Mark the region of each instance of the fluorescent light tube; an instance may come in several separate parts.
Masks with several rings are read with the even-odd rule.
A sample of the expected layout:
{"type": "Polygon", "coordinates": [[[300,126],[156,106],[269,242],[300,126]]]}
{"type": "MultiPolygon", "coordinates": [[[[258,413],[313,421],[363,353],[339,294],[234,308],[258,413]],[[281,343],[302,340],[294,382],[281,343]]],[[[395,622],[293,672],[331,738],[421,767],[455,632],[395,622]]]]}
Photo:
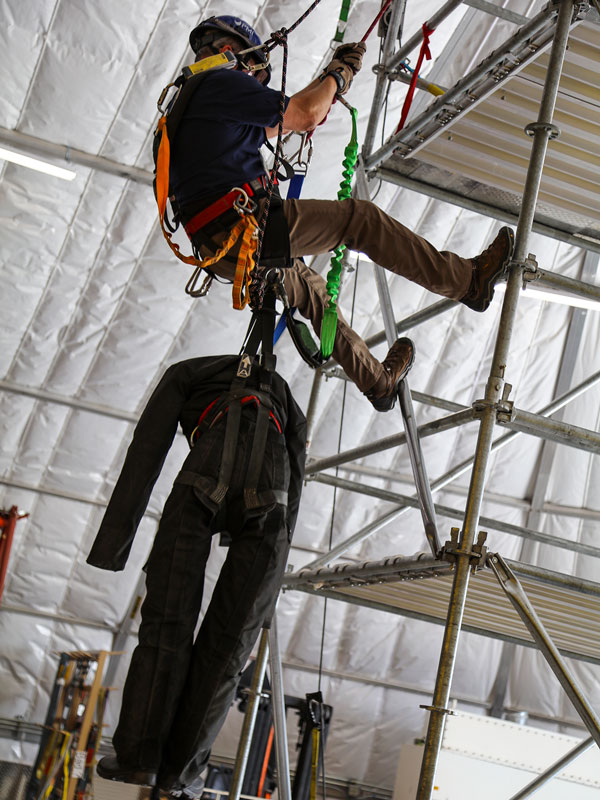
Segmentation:
{"type": "Polygon", "coordinates": [[[0,159],[4,160],[60,178],[69,181],[73,180],[77,176],[74,171],[58,167],[48,162],[0,147],[0,159]]]}
{"type": "MultiPolygon", "coordinates": [[[[592,298],[586,298],[559,292],[534,288],[528,285],[526,289],[522,290],[520,295],[521,299],[529,299],[537,301],[545,301],[558,304],[568,305],[572,307],[581,308],[592,310],[600,310],[600,302],[592,298]]],[[[504,293],[506,286],[505,282],[495,285],[495,292],[504,293]]]]}

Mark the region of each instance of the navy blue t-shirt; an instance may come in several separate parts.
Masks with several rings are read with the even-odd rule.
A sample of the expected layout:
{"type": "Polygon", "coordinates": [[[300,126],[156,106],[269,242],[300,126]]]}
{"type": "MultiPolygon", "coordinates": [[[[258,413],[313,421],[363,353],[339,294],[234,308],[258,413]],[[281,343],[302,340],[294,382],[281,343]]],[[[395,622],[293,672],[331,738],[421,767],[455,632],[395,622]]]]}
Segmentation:
{"type": "Polygon", "coordinates": [[[198,200],[203,197],[218,196],[265,173],[259,150],[266,140],[265,127],[274,127],[278,124],[280,108],[280,93],[260,84],[257,79],[237,70],[214,70],[199,81],[198,87],[191,98],[180,122],[171,150],[170,173],[170,187],[180,205],[198,200]]]}

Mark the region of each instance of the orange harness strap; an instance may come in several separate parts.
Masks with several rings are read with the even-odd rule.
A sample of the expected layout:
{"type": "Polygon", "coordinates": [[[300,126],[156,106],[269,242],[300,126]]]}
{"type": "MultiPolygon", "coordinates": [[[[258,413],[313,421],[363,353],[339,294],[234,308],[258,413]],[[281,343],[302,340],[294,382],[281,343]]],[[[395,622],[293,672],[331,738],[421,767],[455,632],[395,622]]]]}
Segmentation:
{"type": "Polygon", "coordinates": [[[242,241],[239,253],[232,292],[233,305],[234,309],[242,309],[248,304],[249,298],[249,290],[251,275],[255,267],[255,258],[257,249],[258,235],[258,225],[255,218],[252,214],[247,214],[242,218],[242,222],[247,222],[242,237],[242,241]]]}
{"type": "Polygon", "coordinates": [[[170,232],[165,229],[164,218],[168,196],[169,184],[170,144],[166,128],[167,118],[163,115],[159,121],[156,134],[161,136],[157,155],[156,170],[156,197],[158,206],[160,226],[164,236],[169,246],[178,259],[187,264],[202,268],[202,263],[192,255],[186,256],[181,253],[179,245],[172,241],[170,232]]]}
{"type": "Polygon", "coordinates": [[[234,309],[241,310],[248,304],[250,277],[255,265],[255,258],[257,247],[258,223],[252,213],[242,213],[240,219],[231,230],[229,236],[215,255],[199,261],[194,255],[187,256],[182,254],[179,245],[172,241],[171,233],[165,229],[164,220],[169,188],[170,145],[167,130],[167,118],[163,115],[158,122],[157,133],[160,137],[156,166],[156,195],[161,229],[169,246],[178,259],[187,264],[196,267],[186,286],[186,292],[195,296],[195,285],[201,271],[222,259],[236,244],[241,237],[242,241],[237,261],[232,293],[233,305],[234,309]]]}

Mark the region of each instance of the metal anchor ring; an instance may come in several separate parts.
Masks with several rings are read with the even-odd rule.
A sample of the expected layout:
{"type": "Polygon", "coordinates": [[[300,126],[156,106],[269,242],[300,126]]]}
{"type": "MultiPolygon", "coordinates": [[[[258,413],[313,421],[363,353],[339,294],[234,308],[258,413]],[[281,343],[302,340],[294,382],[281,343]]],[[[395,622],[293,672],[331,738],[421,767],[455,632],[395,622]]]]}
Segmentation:
{"type": "Polygon", "coordinates": [[[248,213],[252,213],[256,208],[256,203],[252,200],[244,189],[240,187],[234,187],[232,191],[236,191],[239,192],[239,196],[234,200],[233,205],[238,214],[242,215],[248,213]]]}

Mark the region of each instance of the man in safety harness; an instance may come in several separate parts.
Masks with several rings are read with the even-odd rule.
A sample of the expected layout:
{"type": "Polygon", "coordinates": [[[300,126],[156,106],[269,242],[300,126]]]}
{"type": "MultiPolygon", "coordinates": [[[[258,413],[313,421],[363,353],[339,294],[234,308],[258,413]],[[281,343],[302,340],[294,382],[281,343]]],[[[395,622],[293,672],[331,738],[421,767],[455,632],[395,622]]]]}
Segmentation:
{"type": "Polygon", "coordinates": [[[274,371],[275,361],[272,351],[274,300],[271,306],[256,314],[242,356],[203,357],[174,364],[164,374],[140,418],[87,563],[108,570],[123,570],[153,487],[180,422],[191,449],[167,499],[146,568],[146,597],[143,603],[138,645],[134,652],[124,689],[120,718],[113,739],[116,755],[102,758],[96,770],[102,778],[157,787],[175,797],[198,797],[202,790],[201,773],[208,760],[211,746],[232,703],[239,678],[260,630],[269,624],[281,583],[298,510],[304,469],[306,422],[285,381],[274,371]],[[194,635],[202,600],[205,567],[214,533],[225,534],[229,550],[195,640],[194,635]],[[254,357],[260,340],[263,344],[260,359],[254,357]]]}
{"type": "MultiPolygon", "coordinates": [[[[182,222],[198,259],[214,259],[249,204],[258,219],[265,206],[266,175],[259,148],[277,132],[282,94],[267,87],[272,72],[258,36],[246,22],[232,15],[207,18],[190,33],[190,43],[203,76],[174,103],[170,148],[169,192],[177,222],[182,222]]],[[[506,272],[513,248],[513,232],[505,226],[486,250],[471,260],[447,251],[441,251],[367,200],[283,200],[273,197],[267,220],[260,265],[284,267],[284,283],[289,302],[319,331],[328,297],[325,281],[302,261],[301,257],[328,252],[341,244],[367,255],[374,262],[442,296],[458,300],[477,311],[485,311],[491,302],[496,281],[506,272]]],[[[370,352],[363,340],[339,316],[333,356],[377,410],[386,411],[393,407],[398,383],[406,374],[414,359],[414,346],[408,338],[398,339],[381,364],[370,352]]],[[[299,92],[285,99],[284,130],[309,132],[325,119],[336,96],[346,94],[361,65],[365,47],[363,43],[341,45],[320,76],[299,92]]],[[[241,242],[208,268],[216,277],[236,281],[236,259],[241,242]]]]}

